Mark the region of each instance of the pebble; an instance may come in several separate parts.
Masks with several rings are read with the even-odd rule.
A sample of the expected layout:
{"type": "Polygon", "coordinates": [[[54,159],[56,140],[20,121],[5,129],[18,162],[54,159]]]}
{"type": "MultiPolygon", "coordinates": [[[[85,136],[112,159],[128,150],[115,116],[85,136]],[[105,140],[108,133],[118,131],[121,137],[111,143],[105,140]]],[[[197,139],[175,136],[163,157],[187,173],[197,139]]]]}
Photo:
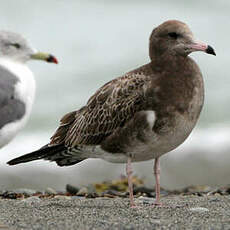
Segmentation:
{"type": "Polygon", "coordinates": [[[66,191],[72,195],[76,195],[78,193],[79,189],[78,187],[68,184],[66,186],[66,191]]]}
{"type": "Polygon", "coordinates": [[[154,197],[155,193],[154,195],[155,191],[154,190],[143,186],[139,186],[139,187],[134,188],[134,195],[137,194],[145,194],[149,197],[154,197]]]}
{"type": "Polygon", "coordinates": [[[193,212],[200,212],[201,213],[210,211],[209,210],[209,209],[202,207],[196,207],[188,209],[193,212]]]}
{"type": "Polygon", "coordinates": [[[49,187],[45,189],[45,193],[51,195],[55,195],[58,193],[52,188],[49,187]]]}
{"type": "Polygon", "coordinates": [[[98,194],[94,192],[93,193],[89,193],[84,196],[87,198],[94,198],[98,197],[98,194]]]}
{"type": "Polygon", "coordinates": [[[155,219],[157,220],[152,220],[151,223],[153,224],[157,224],[157,225],[161,224],[161,220],[159,219],[155,219]]]}
{"type": "Polygon", "coordinates": [[[102,191],[101,196],[112,198],[117,197],[126,197],[126,193],[117,191],[115,190],[107,190],[103,192],[102,191]]]}
{"type": "Polygon", "coordinates": [[[217,197],[210,199],[209,202],[218,202],[222,201],[218,198],[217,197]]]}
{"type": "Polygon", "coordinates": [[[88,194],[88,189],[86,187],[82,187],[77,193],[76,195],[81,196],[86,196],[84,195],[88,194]]]}
{"type": "Polygon", "coordinates": [[[60,195],[55,195],[54,198],[66,200],[71,200],[71,197],[70,196],[60,195]]]}
{"type": "Polygon", "coordinates": [[[199,185],[195,186],[190,186],[185,189],[185,191],[192,193],[197,193],[201,192],[202,194],[202,192],[207,193],[211,191],[213,189],[209,186],[202,185],[199,185]]]}
{"type": "Polygon", "coordinates": [[[16,199],[22,197],[23,195],[10,191],[6,191],[1,193],[1,197],[5,199],[16,199]]]}

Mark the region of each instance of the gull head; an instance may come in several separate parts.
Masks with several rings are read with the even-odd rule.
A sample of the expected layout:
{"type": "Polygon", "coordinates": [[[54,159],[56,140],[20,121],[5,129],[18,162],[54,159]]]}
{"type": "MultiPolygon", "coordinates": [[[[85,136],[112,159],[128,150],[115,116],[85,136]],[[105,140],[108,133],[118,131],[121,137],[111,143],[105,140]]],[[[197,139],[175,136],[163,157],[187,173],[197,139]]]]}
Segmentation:
{"type": "Polygon", "coordinates": [[[42,60],[47,62],[58,63],[57,59],[52,55],[47,53],[39,52],[34,48],[31,45],[27,39],[26,39],[21,35],[17,33],[9,31],[0,31],[0,58],[4,58],[13,61],[24,63],[30,60],[42,60]]]}

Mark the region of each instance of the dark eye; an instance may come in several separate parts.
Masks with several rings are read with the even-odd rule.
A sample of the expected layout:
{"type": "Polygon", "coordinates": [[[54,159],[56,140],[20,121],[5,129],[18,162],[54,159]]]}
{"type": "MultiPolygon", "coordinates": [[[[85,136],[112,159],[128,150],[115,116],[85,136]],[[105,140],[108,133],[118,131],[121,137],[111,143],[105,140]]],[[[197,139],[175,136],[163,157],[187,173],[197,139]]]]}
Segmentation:
{"type": "Polygon", "coordinates": [[[168,35],[170,38],[177,39],[179,35],[180,34],[178,34],[175,32],[171,32],[169,33],[168,34],[168,35]]]}
{"type": "Polygon", "coordinates": [[[12,43],[11,45],[18,49],[22,46],[21,45],[17,43],[12,43]]]}

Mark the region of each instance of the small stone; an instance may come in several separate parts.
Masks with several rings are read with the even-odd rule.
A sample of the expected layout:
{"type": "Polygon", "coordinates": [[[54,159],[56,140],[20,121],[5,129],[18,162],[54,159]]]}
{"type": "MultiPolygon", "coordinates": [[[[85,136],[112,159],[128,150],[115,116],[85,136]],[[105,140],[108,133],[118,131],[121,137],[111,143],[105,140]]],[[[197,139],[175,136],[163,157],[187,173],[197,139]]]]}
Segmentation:
{"type": "Polygon", "coordinates": [[[152,220],[151,223],[153,224],[157,224],[157,225],[161,224],[161,223],[160,219],[155,219],[157,220],[152,220]]]}
{"type": "Polygon", "coordinates": [[[143,186],[141,186],[134,188],[134,192],[133,190],[134,195],[137,194],[145,194],[149,197],[153,197],[154,191],[153,189],[147,188],[143,186]]]}
{"type": "Polygon", "coordinates": [[[69,196],[59,195],[55,195],[54,198],[59,199],[67,200],[71,200],[71,197],[69,196]]]}
{"type": "Polygon", "coordinates": [[[198,185],[196,186],[190,186],[184,189],[184,192],[195,193],[199,193],[197,194],[202,193],[207,193],[211,191],[213,189],[209,186],[202,185],[198,185]]]}
{"type": "Polygon", "coordinates": [[[68,184],[66,186],[66,191],[72,195],[76,195],[78,192],[79,190],[80,189],[72,185],[68,184]]]}
{"type": "Polygon", "coordinates": [[[230,194],[230,187],[226,188],[226,193],[229,194],[230,194]]]}
{"type": "Polygon", "coordinates": [[[216,197],[209,200],[211,202],[218,202],[222,201],[218,198],[216,197]]]}
{"type": "Polygon", "coordinates": [[[23,196],[24,195],[20,194],[10,191],[6,191],[1,194],[1,195],[3,199],[15,199],[23,197],[23,196]]]}
{"type": "Polygon", "coordinates": [[[88,194],[88,189],[86,187],[82,187],[77,193],[76,195],[81,196],[86,196],[84,195],[88,194]]]}
{"type": "Polygon", "coordinates": [[[52,188],[48,187],[47,189],[46,187],[45,193],[51,195],[55,195],[58,193],[52,188]]]}
{"type": "Polygon", "coordinates": [[[114,190],[107,190],[103,192],[102,192],[101,196],[112,198],[117,197],[124,197],[124,193],[114,190]]]}
{"type": "Polygon", "coordinates": [[[201,213],[210,211],[209,210],[209,209],[202,207],[196,207],[188,209],[193,212],[200,212],[201,213]]]}
{"type": "Polygon", "coordinates": [[[93,193],[89,193],[84,196],[87,198],[94,198],[98,197],[98,194],[94,192],[93,193]]]}

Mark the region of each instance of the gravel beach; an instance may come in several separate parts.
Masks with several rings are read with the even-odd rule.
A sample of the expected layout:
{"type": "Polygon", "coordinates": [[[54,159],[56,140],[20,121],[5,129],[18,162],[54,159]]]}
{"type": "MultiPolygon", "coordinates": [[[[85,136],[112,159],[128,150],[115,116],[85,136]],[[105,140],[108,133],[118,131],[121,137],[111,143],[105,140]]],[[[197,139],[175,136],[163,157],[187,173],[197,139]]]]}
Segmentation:
{"type": "Polygon", "coordinates": [[[0,229],[5,230],[34,229],[38,230],[49,229],[62,230],[81,229],[85,230],[90,229],[230,229],[230,195],[213,195],[205,196],[189,195],[185,196],[181,195],[170,195],[162,198],[162,203],[165,204],[161,207],[154,207],[150,204],[154,201],[154,198],[149,198],[141,197],[134,199],[139,206],[137,208],[129,209],[129,200],[126,198],[107,198],[99,197],[94,199],[75,196],[71,197],[57,195],[52,198],[41,198],[33,196],[23,199],[0,199],[0,229]]]}

